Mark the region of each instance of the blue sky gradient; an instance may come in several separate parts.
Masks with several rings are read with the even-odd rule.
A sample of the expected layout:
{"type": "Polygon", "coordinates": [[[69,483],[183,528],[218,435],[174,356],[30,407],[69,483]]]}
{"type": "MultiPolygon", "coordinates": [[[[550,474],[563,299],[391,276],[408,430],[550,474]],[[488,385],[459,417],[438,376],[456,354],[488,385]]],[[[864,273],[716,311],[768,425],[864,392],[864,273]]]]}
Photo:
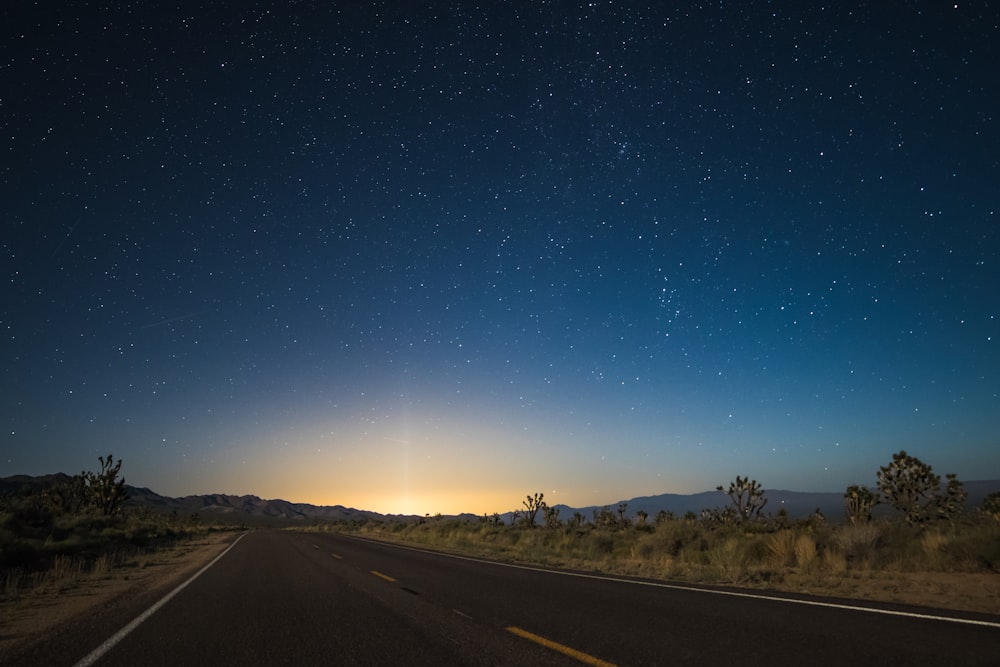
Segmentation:
{"type": "Polygon", "coordinates": [[[0,475],[94,469],[99,455],[114,451],[129,482],[168,495],[226,492],[409,514],[506,511],[531,491],[570,505],[600,504],[640,495],[699,492],[748,474],[771,488],[829,492],[865,482],[901,448],[962,479],[1000,478],[998,159],[998,18],[987,3],[854,8],[620,3],[354,3],[213,3],[212,7],[74,6],[58,13],[22,1],[1,9],[4,260],[6,283],[0,302],[4,362],[0,409],[6,432],[0,475]]]}

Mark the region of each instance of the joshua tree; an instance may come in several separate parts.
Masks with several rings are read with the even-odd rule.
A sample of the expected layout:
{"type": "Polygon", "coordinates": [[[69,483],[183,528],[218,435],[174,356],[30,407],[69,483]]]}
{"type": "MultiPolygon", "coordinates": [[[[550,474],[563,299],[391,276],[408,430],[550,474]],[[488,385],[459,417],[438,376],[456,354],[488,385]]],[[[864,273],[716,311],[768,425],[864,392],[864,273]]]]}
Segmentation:
{"type": "Polygon", "coordinates": [[[534,496],[528,495],[525,501],[521,503],[526,507],[523,514],[524,522],[530,527],[534,527],[537,513],[545,506],[543,493],[535,493],[534,496]]]}
{"type": "Polygon", "coordinates": [[[1000,523],[1000,492],[993,492],[985,497],[982,503],[980,510],[984,515],[1000,523]]]}
{"type": "Polygon", "coordinates": [[[636,524],[640,527],[645,527],[648,517],[648,513],[641,509],[636,511],[636,524]]]}
{"type": "Polygon", "coordinates": [[[846,489],[844,496],[847,514],[851,524],[855,525],[868,522],[871,518],[872,508],[880,502],[878,493],[871,490],[864,486],[852,485],[846,489]]]}
{"type": "Polygon", "coordinates": [[[101,464],[101,471],[97,473],[87,472],[83,473],[86,480],[91,502],[100,514],[107,516],[115,515],[120,512],[127,497],[127,493],[124,487],[125,482],[124,478],[118,478],[122,463],[121,459],[115,464],[110,453],[105,460],[104,456],[99,457],[101,464]]]}
{"type": "Polygon", "coordinates": [[[698,518],[699,521],[705,525],[710,526],[729,525],[742,518],[733,507],[720,508],[703,509],[698,518]]]}
{"type": "Polygon", "coordinates": [[[544,521],[547,528],[558,528],[561,524],[559,517],[559,508],[556,508],[543,504],[544,521]]]}
{"type": "Polygon", "coordinates": [[[881,467],[877,475],[877,486],[889,505],[902,512],[907,523],[913,524],[922,522],[930,518],[938,503],[937,497],[940,493],[940,477],[932,472],[932,467],[902,450],[892,456],[892,461],[886,466],[881,467]]]}
{"type": "Polygon", "coordinates": [[[91,494],[88,488],[88,478],[92,473],[83,472],[72,477],[67,481],[43,492],[42,497],[48,507],[57,513],[77,514],[88,509],[91,504],[91,494]]]}
{"type": "Polygon", "coordinates": [[[728,491],[724,491],[723,486],[717,486],[717,491],[728,493],[740,519],[744,520],[758,518],[767,501],[762,487],[757,481],[737,476],[735,482],[730,483],[728,491]]]}
{"type": "Polygon", "coordinates": [[[962,511],[967,495],[962,482],[958,480],[956,474],[948,473],[946,476],[947,482],[943,493],[936,498],[935,508],[939,519],[953,521],[962,511]]]}
{"type": "Polygon", "coordinates": [[[599,510],[593,510],[593,522],[595,526],[606,527],[614,527],[615,523],[615,514],[611,511],[609,506],[605,506],[599,510]]]}
{"type": "Polygon", "coordinates": [[[623,502],[624,503],[619,503],[617,510],[618,516],[616,523],[617,526],[623,529],[627,527],[629,522],[625,515],[626,513],[628,504],[623,502]]]}
{"type": "Polygon", "coordinates": [[[668,510],[659,510],[655,516],[654,523],[657,527],[665,524],[671,521],[675,520],[676,517],[674,513],[668,510]]]}
{"type": "Polygon", "coordinates": [[[488,515],[484,514],[482,518],[482,522],[486,525],[491,526],[498,526],[502,525],[502,519],[499,513],[494,512],[492,515],[488,515]]]}

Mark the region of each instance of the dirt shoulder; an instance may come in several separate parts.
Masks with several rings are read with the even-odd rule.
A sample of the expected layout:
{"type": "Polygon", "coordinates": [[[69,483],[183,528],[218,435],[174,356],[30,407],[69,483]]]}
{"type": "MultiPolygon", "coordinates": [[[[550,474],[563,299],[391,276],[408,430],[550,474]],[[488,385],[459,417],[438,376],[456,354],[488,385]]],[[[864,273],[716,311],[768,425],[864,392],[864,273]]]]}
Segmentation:
{"type": "Polygon", "coordinates": [[[791,575],[782,584],[771,588],[781,591],[833,597],[911,605],[940,609],[1000,615],[1000,574],[985,573],[913,572],[872,571],[829,575],[791,575]]]}
{"type": "Polygon", "coordinates": [[[101,574],[79,573],[58,577],[50,577],[30,591],[23,591],[14,599],[0,598],[0,663],[6,662],[4,657],[14,655],[41,641],[64,625],[92,613],[98,609],[132,597],[153,595],[157,599],[179,585],[221,553],[239,534],[232,532],[206,534],[136,558],[121,566],[101,574]]]}

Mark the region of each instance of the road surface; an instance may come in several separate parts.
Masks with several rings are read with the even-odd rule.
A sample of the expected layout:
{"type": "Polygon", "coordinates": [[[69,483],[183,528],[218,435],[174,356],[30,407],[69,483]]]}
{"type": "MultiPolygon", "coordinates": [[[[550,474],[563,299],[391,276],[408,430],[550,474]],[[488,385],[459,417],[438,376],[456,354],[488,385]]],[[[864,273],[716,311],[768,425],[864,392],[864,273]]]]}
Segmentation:
{"type": "Polygon", "coordinates": [[[72,625],[23,660],[24,664],[133,666],[140,665],[638,665],[736,664],[747,665],[1000,665],[1000,617],[952,613],[978,623],[964,623],[924,617],[945,612],[881,605],[886,614],[847,608],[815,598],[805,604],[717,589],[699,590],[617,578],[556,573],[443,555],[336,534],[259,531],[247,534],[210,567],[110,647],[105,642],[149,607],[149,600],[72,625]]]}

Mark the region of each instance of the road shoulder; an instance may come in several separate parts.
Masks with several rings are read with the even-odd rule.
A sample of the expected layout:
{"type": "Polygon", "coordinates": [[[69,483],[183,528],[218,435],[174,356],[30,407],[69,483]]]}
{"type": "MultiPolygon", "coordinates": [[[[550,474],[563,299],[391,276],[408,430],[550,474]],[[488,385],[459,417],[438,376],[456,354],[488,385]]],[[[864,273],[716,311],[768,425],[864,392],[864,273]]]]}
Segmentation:
{"type": "Polygon", "coordinates": [[[151,603],[184,581],[217,556],[239,535],[234,532],[216,532],[202,535],[134,559],[104,574],[83,573],[58,580],[49,580],[32,591],[23,592],[15,599],[0,599],[0,663],[12,664],[32,652],[33,647],[46,643],[70,626],[95,617],[110,615],[110,611],[123,606],[151,603]]]}

